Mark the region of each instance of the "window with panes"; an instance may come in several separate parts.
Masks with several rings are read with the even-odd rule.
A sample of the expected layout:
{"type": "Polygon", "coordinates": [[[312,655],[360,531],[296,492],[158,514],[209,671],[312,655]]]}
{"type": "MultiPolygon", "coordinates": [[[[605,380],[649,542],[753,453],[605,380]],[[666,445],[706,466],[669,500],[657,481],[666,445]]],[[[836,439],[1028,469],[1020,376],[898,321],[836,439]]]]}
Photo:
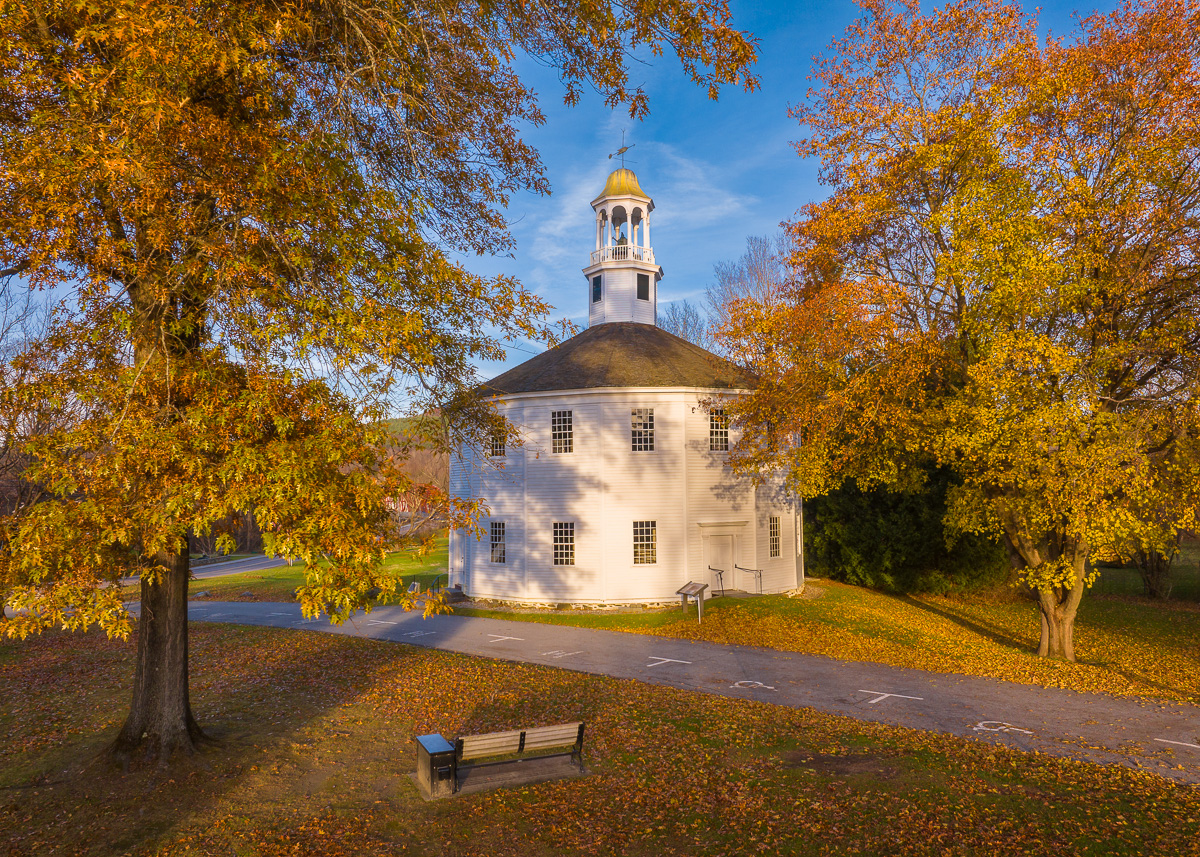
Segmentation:
{"type": "Polygon", "coordinates": [[[710,451],[727,451],[729,447],[729,422],[723,407],[710,411],[710,451]]]}
{"type": "Polygon", "coordinates": [[[552,411],[552,453],[573,453],[573,415],[571,410],[552,411]]]}
{"type": "Polygon", "coordinates": [[[770,557],[781,557],[780,519],[780,516],[771,516],[769,519],[769,551],[770,557]]]}
{"type": "Polygon", "coordinates": [[[490,442],[490,455],[493,457],[506,457],[506,435],[503,429],[498,428],[494,428],[491,433],[490,442]]]}
{"type": "Polygon", "coordinates": [[[633,560],[635,564],[656,564],[656,521],[633,521],[633,560]]]}
{"type": "Polygon", "coordinates": [[[654,451],[654,412],[652,408],[633,408],[631,412],[631,437],[632,451],[654,451]]]}
{"type": "Polygon", "coordinates": [[[557,566],[562,565],[575,565],[575,539],[574,522],[553,522],[553,564],[557,566]]]}
{"type": "Polygon", "coordinates": [[[505,523],[501,522],[491,522],[490,528],[491,563],[506,564],[506,532],[505,523]]]}

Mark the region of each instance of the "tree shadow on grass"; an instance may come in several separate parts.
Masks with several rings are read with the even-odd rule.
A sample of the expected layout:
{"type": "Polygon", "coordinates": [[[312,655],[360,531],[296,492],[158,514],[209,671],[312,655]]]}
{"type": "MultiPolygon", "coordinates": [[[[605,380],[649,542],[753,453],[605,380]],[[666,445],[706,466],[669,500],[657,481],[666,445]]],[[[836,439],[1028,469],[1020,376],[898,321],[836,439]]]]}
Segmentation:
{"type": "MultiPolygon", "coordinates": [[[[35,641],[24,658],[18,652],[0,678],[0,688],[19,682],[28,689],[17,710],[39,711],[37,674],[48,669],[64,675],[46,689],[55,694],[54,717],[40,725],[31,715],[13,736],[14,752],[25,742],[42,758],[22,767],[17,777],[0,778],[0,853],[23,855],[63,849],[82,856],[151,851],[200,825],[221,824],[235,794],[277,794],[277,809],[289,808],[294,800],[304,810],[340,783],[366,774],[388,782],[399,804],[408,803],[407,782],[396,775],[412,769],[412,715],[359,736],[360,725],[373,717],[362,701],[381,669],[404,673],[426,662],[419,650],[289,630],[251,629],[195,623],[190,627],[193,707],[210,740],[193,756],[175,757],[167,768],[137,763],[126,774],[99,752],[119,727],[100,726],[93,711],[99,702],[107,711],[127,707],[136,641],[87,640],[87,647],[99,649],[108,666],[89,675],[80,661],[79,636],[64,634],[35,641]]],[[[250,830],[266,818],[260,807],[248,805],[235,822],[250,830]]]]}
{"type": "Polygon", "coordinates": [[[1028,654],[1036,652],[1036,646],[1031,646],[1004,630],[918,600],[907,594],[889,596],[896,600],[951,622],[999,645],[1028,654]]]}
{"type": "MultiPolygon", "coordinates": [[[[1004,630],[966,617],[949,610],[930,605],[908,595],[891,595],[897,600],[949,621],[999,645],[1031,655],[1036,654],[1037,646],[1023,642],[1004,630]]],[[[1157,690],[1165,699],[1178,700],[1181,694],[1180,690],[1114,661],[1079,657],[1075,665],[1100,668],[1120,676],[1135,687],[1157,690]]]]}

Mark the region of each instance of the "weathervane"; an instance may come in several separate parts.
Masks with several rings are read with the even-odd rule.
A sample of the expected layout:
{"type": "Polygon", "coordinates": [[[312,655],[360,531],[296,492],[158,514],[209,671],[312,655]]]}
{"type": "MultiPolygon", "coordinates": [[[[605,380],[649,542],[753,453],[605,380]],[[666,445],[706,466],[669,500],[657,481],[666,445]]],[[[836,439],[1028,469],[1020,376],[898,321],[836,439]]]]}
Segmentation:
{"type": "Polygon", "coordinates": [[[615,152],[608,155],[608,158],[611,159],[618,154],[621,158],[621,168],[625,169],[625,154],[629,149],[633,148],[636,144],[625,145],[625,129],[622,129],[622,146],[615,152]]]}

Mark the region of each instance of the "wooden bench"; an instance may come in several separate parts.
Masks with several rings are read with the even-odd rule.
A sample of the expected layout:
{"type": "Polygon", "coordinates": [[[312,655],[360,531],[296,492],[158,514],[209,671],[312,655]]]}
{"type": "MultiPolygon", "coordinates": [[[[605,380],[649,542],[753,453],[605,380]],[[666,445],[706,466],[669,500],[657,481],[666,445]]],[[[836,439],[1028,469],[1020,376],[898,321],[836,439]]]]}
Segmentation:
{"type": "Polygon", "coordinates": [[[472,769],[489,766],[509,764],[526,760],[562,757],[569,757],[577,763],[581,773],[585,772],[582,757],[582,748],[585,725],[582,721],[527,729],[458,737],[455,742],[455,791],[457,791],[462,777],[472,769]]]}

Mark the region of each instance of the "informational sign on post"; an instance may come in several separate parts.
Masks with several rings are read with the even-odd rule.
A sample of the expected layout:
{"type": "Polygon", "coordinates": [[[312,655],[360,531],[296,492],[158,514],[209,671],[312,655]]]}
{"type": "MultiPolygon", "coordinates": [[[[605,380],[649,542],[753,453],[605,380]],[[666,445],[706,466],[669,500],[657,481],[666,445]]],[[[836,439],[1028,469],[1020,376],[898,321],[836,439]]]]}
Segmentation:
{"type": "Polygon", "coordinates": [[[698,622],[702,624],[704,600],[704,592],[708,587],[708,583],[689,582],[676,591],[681,597],[681,607],[686,614],[686,609],[687,601],[689,597],[696,601],[698,614],[698,622]]]}

